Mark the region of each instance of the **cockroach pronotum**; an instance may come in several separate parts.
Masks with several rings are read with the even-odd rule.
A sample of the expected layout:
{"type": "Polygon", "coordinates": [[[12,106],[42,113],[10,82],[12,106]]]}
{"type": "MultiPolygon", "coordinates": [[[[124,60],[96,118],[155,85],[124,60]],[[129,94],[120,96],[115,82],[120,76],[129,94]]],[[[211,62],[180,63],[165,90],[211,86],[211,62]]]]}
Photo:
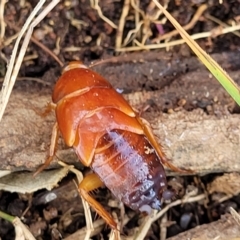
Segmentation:
{"type": "Polygon", "coordinates": [[[54,156],[58,137],[59,130],[65,142],[69,147],[73,147],[81,162],[92,169],[94,173],[87,175],[79,185],[79,191],[81,195],[112,228],[116,229],[117,225],[110,214],[88,193],[104,184],[119,200],[134,210],[138,210],[149,213],[151,209],[160,209],[162,199],[169,199],[173,197],[173,192],[167,189],[167,182],[165,172],[163,166],[164,165],[175,171],[183,171],[172,165],[167,159],[160,146],[155,139],[150,126],[148,122],[142,118],[138,116],[138,114],[128,103],[102,76],[91,70],[80,61],[72,61],[64,70],[62,75],[57,82],[53,92],[52,99],[55,106],[56,117],[57,121],[54,125],[49,156],[41,170],[50,163],[54,156]]]}

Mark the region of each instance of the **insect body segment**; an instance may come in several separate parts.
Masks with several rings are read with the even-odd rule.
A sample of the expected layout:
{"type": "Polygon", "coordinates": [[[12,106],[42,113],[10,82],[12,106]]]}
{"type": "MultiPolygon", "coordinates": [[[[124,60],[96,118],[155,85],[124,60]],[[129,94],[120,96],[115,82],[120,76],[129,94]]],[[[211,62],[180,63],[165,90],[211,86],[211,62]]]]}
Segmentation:
{"type": "MultiPolygon", "coordinates": [[[[179,170],[168,162],[161,148],[156,141],[149,125],[145,120],[138,117],[137,114],[122,96],[116,92],[112,86],[101,76],[88,68],[79,61],[75,61],[70,63],[64,70],[62,75],[57,82],[53,92],[52,100],[56,105],[55,111],[56,111],[57,124],[54,129],[59,129],[67,145],[74,148],[81,162],[86,166],[91,167],[94,173],[85,177],[79,187],[79,191],[82,196],[112,228],[116,228],[116,224],[112,218],[100,204],[87,193],[99,187],[104,183],[118,199],[134,210],[138,210],[149,213],[153,209],[160,209],[162,197],[169,198],[173,195],[167,188],[165,172],[162,163],[175,170],[179,170]]],[[[53,157],[53,150],[51,150],[49,159],[45,162],[49,163],[53,157]]],[[[50,148],[55,150],[56,138],[50,148]]]]}
{"type": "Polygon", "coordinates": [[[164,170],[154,150],[146,138],[139,134],[127,131],[117,130],[112,130],[104,135],[99,141],[97,147],[97,151],[92,162],[91,166],[95,173],[97,173],[105,184],[117,198],[133,209],[150,213],[151,208],[156,209],[160,209],[160,195],[161,189],[165,189],[166,185],[167,185],[164,170]],[[148,152],[149,148],[153,151],[148,152]],[[98,151],[99,148],[103,150],[98,151]]]}

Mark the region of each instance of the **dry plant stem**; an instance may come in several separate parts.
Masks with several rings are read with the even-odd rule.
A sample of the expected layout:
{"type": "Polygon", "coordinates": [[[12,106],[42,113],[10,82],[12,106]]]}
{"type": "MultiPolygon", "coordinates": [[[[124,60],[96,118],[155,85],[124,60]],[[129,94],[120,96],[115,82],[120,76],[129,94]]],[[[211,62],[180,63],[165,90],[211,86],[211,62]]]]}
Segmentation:
{"type": "Polygon", "coordinates": [[[48,54],[62,67],[64,66],[63,62],[59,59],[55,53],[54,53],[48,48],[32,36],[31,39],[32,43],[33,42],[48,54]]]}
{"type": "MultiPolygon", "coordinates": [[[[80,196],[82,200],[85,215],[86,223],[86,227],[84,240],[89,240],[92,235],[92,233],[94,230],[93,222],[92,220],[90,208],[89,204],[84,200],[81,195],[80,196]]],[[[77,170],[73,167],[74,168],[70,169],[76,176],[78,180],[78,185],[80,184],[83,179],[83,176],[81,172],[77,170]]],[[[111,239],[120,239],[119,231],[115,230],[112,229],[111,234],[110,240],[111,239]]],[[[60,161],[59,160],[59,164],[63,166],[67,166],[66,164],[60,161]]]]}
{"type": "MultiPolygon", "coordinates": [[[[151,2],[150,3],[147,8],[146,13],[139,8],[139,1],[137,0],[130,0],[131,7],[134,9],[135,14],[134,19],[135,17],[135,29],[130,30],[127,34],[126,38],[124,39],[123,44],[121,44],[119,38],[116,43],[115,45],[116,49],[126,46],[128,43],[133,41],[133,44],[135,44],[136,38],[140,39],[141,43],[140,45],[144,46],[145,43],[149,38],[152,34],[151,28],[150,25],[152,23],[156,23],[161,22],[158,20],[162,12],[162,11],[158,9],[153,13],[149,14],[149,12],[152,12],[154,7],[155,7],[155,4],[151,2]],[[140,19],[141,16],[141,21],[140,19]]],[[[124,22],[120,20],[121,24],[125,23],[125,20],[127,16],[129,9],[129,1],[125,1],[128,5],[125,8],[126,4],[125,3],[122,15],[124,22]],[[124,12],[125,10],[126,14],[124,16],[124,12]]],[[[168,4],[168,1],[165,1],[165,3],[164,7],[167,8],[168,4]]],[[[121,35],[125,26],[120,26],[121,31],[121,35]]],[[[121,41],[122,43],[122,38],[121,41]]]]}
{"type": "MultiPolygon", "coordinates": [[[[140,20],[140,11],[134,11],[135,15],[135,25],[136,27],[139,22],[140,20]]],[[[131,5],[134,9],[135,6],[138,10],[139,8],[139,4],[140,6],[139,0],[136,0],[136,4],[134,0],[131,0],[131,5]]]]}
{"type": "MultiPolygon", "coordinates": [[[[91,215],[90,207],[88,203],[82,198],[80,194],[79,194],[82,200],[85,215],[86,223],[86,230],[84,240],[89,240],[92,233],[94,230],[93,223],[91,215]]],[[[78,185],[80,184],[83,179],[83,177],[82,173],[73,167],[70,169],[76,176],[78,181],[78,185]]],[[[68,165],[60,161],[58,163],[62,166],[66,166],[68,165]]]]}
{"type": "Polygon", "coordinates": [[[10,45],[12,41],[13,42],[19,35],[19,32],[11,36],[7,39],[4,40],[4,44],[5,45],[1,44],[0,49],[4,48],[6,46],[10,45]]]}
{"type": "Polygon", "coordinates": [[[206,197],[206,195],[205,194],[201,194],[193,197],[189,197],[188,199],[188,197],[181,200],[177,200],[173,202],[168,205],[158,213],[157,212],[156,216],[151,219],[151,221],[152,223],[156,221],[158,219],[166,212],[171,208],[178,205],[182,204],[187,203],[197,202],[205,199],[206,197]]]}
{"type": "Polygon", "coordinates": [[[109,240],[121,240],[120,236],[120,232],[116,230],[114,230],[112,229],[110,233],[110,235],[109,240]]]}
{"type": "MultiPolygon", "coordinates": [[[[143,36],[140,45],[145,45],[146,41],[148,40],[151,35],[152,37],[152,33],[150,25],[152,23],[156,23],[160,22],[158,20],[160,16],[162,13],[163,12],[159,9],[152,14],[148,14],[153,10],[154,6],[154,3],[152,2],[151,1],[147,8],[146,12],[147,12],[145,16],[144,21],[143,29],[142,31],[144,35],[143,36]]],[[[167,9],[169,1],[165,1],[164,6],[165,9],[167,9]]]]}
{"type": "MultiPolygon", "coordinates": [[[[35,38],[36,37],[31,36],[31,41],[41,48],[44,51],[48,54],[49,54],[62,68],[64,64],[63,63],[57,56],[57,55],[44,45],[35,38]]],[[[20,29],[16,26],[12,24],[7,22],[7,23],[10,27],[16,31],[20,31],[20,29]]],[[[11,36],[8,41],[4,43],[4,46],[6,46],[12,42],[16,37],[12,38],[11,36]]],[[[18,33],[15,35],[18,36],[18,33]]]]}
{"type": "MultiPolygon", "coordinates": [[[[180,40],[172,41],[167,43],[153,44],[147,45],[143,45],[135,40],[135,42],[140,46],[136,46],[121,48],[115,50],[119,52],[136,51],[144,50],[157,49],[164,48],[178,45],[186,43],[184,42],[186,41],[182,39],[178,39],[180,40]]],[[[220,29],[217,35],[213,34],[213,32],[205,32],[192,35],[191,36],[191,37],[193,40],[210,37],[214,37],[222,35],[228,33],[240,30],[240,25],[236,25],[236,26],[227,27],[227,28],[220,29]]]]}
{"type": "Polygon", "coordinates": [[[131,41],[133,40],[131,39],[136,37],[134,36],[138,34],[140,29],[144,23],[145,22],[141,21],[136,25],[136,28],[132,30],[129,31],[125,39],[124,40],[123,44],[122,45],[123,48],[125,46],[131,41]]]}
{"type": "Polygon", "coordinates": [[[30,23],[39,10],[42,6],[45,1],[40,1],[31,14],[26,23],[23,27],[16,42],[7,72],[3,85],[0,98],[0,122],[1,120],[7,104],[14,85],[18,73],[24,56],[30,39],[34,28],[56,5],[60,0],[53,0],[36,18],[30,25],[30,23]],[[20,40],[27,28],[28,28],[28,30],[19,53],[17,60],[16,60],[14,69],[12,70],[19,43],[20,40]]]}
{"type": "Polygon", "coordinates": [[[128,14],[130,6],[130,0],[126,0],[124,1],[124,5],[122,11],[122,12],[119,23],[117,30],[116,39],[115,47],[118,48],[120,48],[122,43],[122,39],[124,26],[126,21],[126,18],[128,14]]]}
{"type": "Polygon", "coordinates": [[[168,11],[163,8],[161,4],[156,0],[153,0],[158,8],[162,10],[165,15],[173,25],[176,29],[178,29],[181,36],[187,43],[188,45],[191,49],[197,56],[200,60],[208,69],[218,80],[219,82],[237,103],[240,105],[240,89],[239,87],[224,70],[220,67],[216,61],[215,61],[196,43],[181,26],[171,15],[168,11]]]}
{"type": "Polygon", "coordinates": [[[166,239],[167,233],[167,229],[166,225],[168,220],[168,218],[167,214],[164,214],[161,220],[160,225],[160,238],[158,239],[164,240],[166,239]]]}
{"type": "MultiPolygon", "coordinates": [[[[157,23],[161,23],[162,21],[162,20],[160,21],[158,20],[160,16],[161,14],[162,16],[162,11],[160,10],[156,10],[158,11],[154,13],[156,14],[151,18],[155,21],[152,22],[157,23]]],[[[155,8],[152,6],[155,5],[153,2],[150,2],[149,7],[148,5],[147,10],[148,12],[152,10],[151,9],[155,8]]],[[[166,9],[168,8],[169,2],[171,0],[165,0],[164,3],[163,8],[166,9]]],[[[166,17],[162,18],[165,19],[166,19],[166,17]]]]}
{"type": "Polygon", "coordinates": [[[5,35],[5,25],[6,25],[4,21],[4,9],[6,2],[6,0],[1,0],[0,7],[0,26],[1,30],[0,35],[0,44],[3,44],[1,43],[5,35]]]}
{"type": "MultiPolygon", "coordinates": [[[[92,237],[101,233],[102,230],[106,224],[104,220],[103,219],[99,219],[95,221],[94,221],[93,225],[93,229],[94,229],[91,233],[91,237],[92,237]]],[[[84,238],[86,234],[87,228],[85,227],[81,229],[70,235],[63,240],[77,240],[84,239],[84,238]]]]}
{"type": "MultiPolygon", "coordinates": [[[[204,17],[218,24],[223,27],[229,27],[229,25],[212,16],[209,14],[207,14],[203,15],[206,16],[204,17]]],[[[239,37],[240,37],[240,33],[238,32],[233,32],[233,34],[239,37]]]]}
{"type": "MultiPolygon", "coordinates": [[[[29,17],[28,18],[20,32],[14,47],[11,57],[8,67],[7,73],[6,73],[4,82],[2,88],[0,96],[0,122],[2,118],[2,117],[9,99],[13,86],[15,82],[16,76],[17,78],[16,73],[14,77],[14,73],[15,72],[19,72],[15,70],[16,71],[13,72],[13,67],[15,60],[19,44],[21,39],[25,32],[28,28],[32,20],[37,13],[45,2],[44,0],[41,0],[33,10],[29,17]]],[[[18,70],[20,67],[21,66],[17,66],[18,70]]],[[[19,54],[20,55],[21,51],[19,54]]]]}
{"type": "Polygon", "coordinates": [[[117,27],[113,22],[103,15],[102,11],[98,3],[99,3],[99,0],[90,0],[91,7],[97,11],[99,15],[100,19],[101,18],[112,27],[112,28],[117,29],[117,27]]]}
{"type": "Polygon", "coordinates": [[[173,202],[168,205],[159,212],[158,211],[158,214],[156,210],[153,211],[153,216],[147,216],[142,224],[139,229],[139,232],[135,235],[133,239],[136,240],[141,240],[145,239],[147,233],[153,222],[154,222],[164,215],[169,209],[175,206],[185,203],[196,202],[204,199],[207,196],[204,194],[200,194],[200,195],[179,200],[173,202]]]}
{"type": "Polygon", "coordinates": [[[218,220],[210,223],[201,225],[172,237],[169,238],[169,240],[180,240],[184,239],[199,240],[239,240],[240,233],[240,229],[238,225],[230,214],[226,214],[220,217],[222,218],[218,220]]]}
{"type": "Polygon", "coordinates": [[[145,17],[145,13],[139,8],[140,5],[139,0],[131,0],[131,5],[134,10],[135,16],[134,15],[135,21],[135,29],[129,31],[125,39],[123,45],[122,43],[122,47],[125,46],[136,37],[140,37],[141,34],[140,31],[139,31],[144,22],[142,21],[140,21],[140,15],[143,19],[145,17]]]}
{"type": "MultiPolygon", "coordinates": [[[[187,25],[183,26],[183,29],[188,30],[194,27],[194,26],[199,19],[207,8],[207,4],[202,4],[197,10],[195,14],[192,19],[187,25]]],[[[153,42],[158,42],[162,40],[168,39],[174,36],[179,34],[180,33],[176,30],[174,30],[170,32],[165,34],[162,36],[160,36],[153,40],[153,42]]]]}
{"type": "Polygon", "coordinates": [[[15,217],[15,218],[12,223],[13,223],[14,227],[15,227],[16,237],[15,239],[20,239],[20,236],[22,236],[22,234],[24,238],[22,239],[31,240],[35,240],[34,236],[32,234],[29,230],[21,221],[18,217],[15,217]],[[18,234],[21,235],[18,237],[18,234]]]}
{"type": "Polygon", "coordinates": [[[231,206],[229,210],[234,219],[237,223],[240,227],[240,216],[238,212],[234,209],[233,209],[231,206]]]}
{"type": "Polygon", "coordinates": [[[15,229],[16,237],[15,239],[21,239],[24,237],[23,239],[34,240],[35,239],[31,233],[28,229],[21,221],[18,217],[14,217],[5,213],[1,211],[0,212],[0,217],[10,222],[14,225],[15,229]],[[21,236],[21,238],[19,237],[21,236]]]}

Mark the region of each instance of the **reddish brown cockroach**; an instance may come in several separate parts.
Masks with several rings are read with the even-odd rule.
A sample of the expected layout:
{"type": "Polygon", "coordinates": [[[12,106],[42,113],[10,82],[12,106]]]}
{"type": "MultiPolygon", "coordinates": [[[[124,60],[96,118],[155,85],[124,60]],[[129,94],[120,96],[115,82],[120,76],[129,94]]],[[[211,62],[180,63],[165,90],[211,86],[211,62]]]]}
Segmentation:
{"type": "Polygon", "coordinates": [[[73,61],[64,70],[62,75],[57,82],[53,92],[52,99],[55,106],[56,117],[57,121],[53,130],[53,134],[50,151],[50,156],[44,166],[48,165],[55,153],[55,149],[59,130],[68,147],[73,147],[81,162],[86,166],[91,167],[94,173],[87,175],[79,185],[79,191],[81,195],[112,228],[116,229],[116,224],[111,215],[88,193],[91,191],[105,184],[116,197],[125,204],[134,210],[138,210],[149,213],[151,209],[160,209],[161,205],[161,199],[170,199],[173,195],[172,191],[167,190],[167,184],[165,172],[163,166],[164,165],[175,171],[182,171],[171,164],[167,159],[160,146],[156,141],[149,125],[146,120],[142,119],[138,115],[119,93],[101,76],[78,61],[73,61]]]}

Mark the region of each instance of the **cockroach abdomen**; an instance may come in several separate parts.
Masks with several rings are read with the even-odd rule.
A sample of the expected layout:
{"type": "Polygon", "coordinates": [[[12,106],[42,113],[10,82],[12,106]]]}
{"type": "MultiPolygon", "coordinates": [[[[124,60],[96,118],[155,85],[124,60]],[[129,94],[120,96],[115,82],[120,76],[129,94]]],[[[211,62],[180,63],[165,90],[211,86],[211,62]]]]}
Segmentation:
{"type": "Polygon", "coordinates": [[[157,154],[145,136],[127,131],[117,130],[112,130],[103,136],[99,141],[97,149],[104,149],[104,150],[96,153],[91,167],[99,176],[104,183],[118,199],[134,210],[138,210],[149,213],[150,209],[160,209],[161,203],[162,193],[166,190],[167,184],[165,173],[162,165],[157,154]]]}

